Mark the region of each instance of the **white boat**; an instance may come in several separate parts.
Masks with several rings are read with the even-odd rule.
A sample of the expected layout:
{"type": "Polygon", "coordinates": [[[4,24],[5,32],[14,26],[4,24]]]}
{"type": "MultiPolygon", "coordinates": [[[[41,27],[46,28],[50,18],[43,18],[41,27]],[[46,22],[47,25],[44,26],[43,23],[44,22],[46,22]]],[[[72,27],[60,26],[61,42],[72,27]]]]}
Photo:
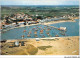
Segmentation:
{"type": "Polygon", "coordinates": [[[60,30],[64,30],[65,32],[66,28],[67,27],[60,27],[60,30]]]}

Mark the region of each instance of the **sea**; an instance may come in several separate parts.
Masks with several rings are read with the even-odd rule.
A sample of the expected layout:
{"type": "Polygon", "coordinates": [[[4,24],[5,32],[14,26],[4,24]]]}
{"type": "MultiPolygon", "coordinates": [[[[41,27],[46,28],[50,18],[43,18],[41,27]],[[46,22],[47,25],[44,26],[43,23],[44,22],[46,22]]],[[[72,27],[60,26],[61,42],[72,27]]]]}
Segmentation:
{"type": "Polygon", "coordinates": [[[4,32],[2,31],[1,35],[1,39],[4,40],[6,40],[11,39],[9,40],[13,39],[11,40],[16,39],[22,39],[23,34],[24,36],[24,38],[29,38],[27,39],[33,38],[31,39],[36,38],[40,38],[51,37],[55,37],[57,35],[60,37],[75,36],[79,36],[79,19],[75,19],[76,22],[65,22],[53,24],[48,25],[51,26],[53,26],[58,28],[62,27],[66,27],[66,31],[58,30],[52,27],[48,27],[47,25],[40,25],[42,24],[38,25],[30,26],[23,27],[12,29],[8,31],[4,32]],[[42,33],[39,31],[43,30],[43,32],[42,33]],[[35,33],[36,31],[36,35],[35,33]],[[28,37],[28,35],[29,35],[29,36],[28,37]]]}

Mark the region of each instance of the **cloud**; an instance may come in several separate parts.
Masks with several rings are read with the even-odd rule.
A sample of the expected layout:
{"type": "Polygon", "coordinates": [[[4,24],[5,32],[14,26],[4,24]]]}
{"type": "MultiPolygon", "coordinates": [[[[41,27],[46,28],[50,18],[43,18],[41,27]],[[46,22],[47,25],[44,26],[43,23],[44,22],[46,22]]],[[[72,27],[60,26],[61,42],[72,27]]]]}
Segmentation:
{"type": "Polygon", "coordinates": [[[69,5],[67,4],[72,5],[78,5],[79,4],[79,0],[2,0],[0,4],[3,5],[69,5]]]}

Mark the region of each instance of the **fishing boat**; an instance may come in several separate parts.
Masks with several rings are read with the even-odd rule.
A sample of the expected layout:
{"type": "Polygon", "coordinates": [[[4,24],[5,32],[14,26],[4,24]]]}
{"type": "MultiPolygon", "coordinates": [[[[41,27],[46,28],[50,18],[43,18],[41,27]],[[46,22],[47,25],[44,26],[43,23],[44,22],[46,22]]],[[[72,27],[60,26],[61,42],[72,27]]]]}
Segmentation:
{"type": "Polygon", "coordinates": [[[27,35],[27,37],[32,37],[29,35],[27,35]]]}
{"type": "Polygon", "coordinates": [[[34,34],[38,34],[37,33],[35,30],[34,34]]]}
{"type": "Polygon", "coordinates": [[[21,37],[25,37],[23,34],[21,37]]]}
{"type": "Polygon", "coordinates": [[[42,29],[41,26],[40,29],[42,29]]]}
{"type": "Polygon", "coordinates": [[[47,29],[47,31],[50,31],[50,29],[47,29]]]}
{"type": "Polygon", "coordinates": [[[45,26],[44,29],[46,28],[45,26]]]}
{"type": "Polygon", "coordinates": [[[59,35],[55,35],[55,37],[59,37],[59,35]]]}
{"type": "Polygon", "coordinates": [[[60,27],[60,30],[66,31],[66,27],[60,27]]]}
{"type": "Polygon", "coordinates": [[[40,32],[40,34],[43,34],[43,32],[40,32]]]}
{"type": "Polygon", "coordinates": [[[42,29],[45,30],[47,28],[45,27],[42,29]]]}
{"type": "Polygon", "coordinates": [[[35,37],[38,37],[36,34],[35,37]]]}
{"type": "Polygon", "coordinates": [[[46,37],[44,35],[41,37],[46,37]]]}
{"type": "Polygon", "coordinates": [[[49,32],[45,33],[48,34],[49,34],[49,32]]]}
{"type": "Polygon", "coordinates": [[[49,36],[51,34],[46,34],[49,36]]]}
{"type": "Polygon", "coordinates": [[[35,31],[38,31],[38,29],[35,29],[35,31]]]}
{"type": "Polygon", "coordinates": [[[67,34],[60,34],[64,36],[67,34]]]}
{"type": "Polygon", "coordinates": [[[34,30],[36,29],[34,28],[33,28],[34,30]]]}
{"type": "Polygon", "coordinates": [[[21,35],[22,39],[26,36],[22,35],[22,37],[21,35]]]}
{"type": "Polygon", "coordinates": [[[38,26],[37,28],[39,28],[38,26]]]}
{"type": "Polygon", "coordinates": [[[40,30],[40,34],[44,33],[43,32],[43,30],[40,30]]]}
{"type": "Polygon", "coordinates": [[[25,32],[26,32],[26,30],[22,31],[25,32]]]}
{"type": "Polygon", "coordinates": [[[60,30],[62,29],[58,28],[56,29],[60,30]]]}

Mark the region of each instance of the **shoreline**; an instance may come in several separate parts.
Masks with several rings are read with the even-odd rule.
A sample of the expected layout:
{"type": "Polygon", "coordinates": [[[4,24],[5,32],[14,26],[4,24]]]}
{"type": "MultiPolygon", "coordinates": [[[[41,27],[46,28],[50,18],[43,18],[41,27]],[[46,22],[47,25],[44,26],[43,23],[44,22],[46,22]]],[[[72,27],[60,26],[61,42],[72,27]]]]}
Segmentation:
{"type": "Polygon", "coordinates": [[[23,26],[25,25],[18,26],[20,27],[31,26],[39,25],[39,24],[43,25],[47,25],[60,23],[67,22],[77,22],[75,20],[71,21],[73,20],[65,20],[67,21],[64,20],[62,21],[55,21],[42,23],[35,24],[27,25],[23,26]]]}
{"type": "MultiPolygon", "coordinates": [[[[23,27],[29,26],[42,25],[47,25],[60,23],[67,22],[76,22],[75,19],[79,19],[79,17],[73,17],[71,18],[69,19],[71,20],[64,20],[54,21],[41,23],[34,24],[28,25],[21,25],[17,27],[11,28],[9,30],[12,29],[23,27]]],[[[7,31],[8,31],[8,30],[4,30],[7,31]]],[[[1,30],[2,30],[2,29],[1,28],[1,30]]]]}
{"type": "Polygon", "coordinates": [[[75,19],[79,19],[79,17],[73,17],[75,18],[70,18],[70,20],[65,20],[55,21],[42,23],[33,24],[29,25],[24,25],[26,26],[22,25],[18,27],[20,27],[31,26],[42,24],[47,25],[60,23],[67,22],[76,22],[75,19]]]}
{"type": "Polygon", "coordinates": [[[17,28],[29,26],[41,25],[47,25],[60,23],[69,22],[77,22],[74,20],[64,20],[62,21],[55,21],[42,23],[35,24],[27,25],[22,25],[18,27],[14,27],[17,28]]]}
{"type": "MultiPolygon", "coordinates": [[[[60,23],[69,22],[77,22],[75,21],[76,19],[72,20],[64,20],[60,21],[62,20],[58,21],[55,21],[42,23],[35,24],[27,25],[21,25],[17,27],[11,28],[7,30],[6,29],[4,30],[5,32],[12,29],[19,28],[23,27],[30,26],[42,25],[47,25],[60,23]]],[[[1,28],[1,30],[2,30],[2,29],[1,28]]]]}
{"type": "Polygon", "coordinates": [[[77,22],[74,20],[65,20],[61,21],[54,21],[50,22],[40,23],[28,25],[21,25],[17,27],[11,28],[10,29],[18,28],[23,27],[30,26],[41,25],[47,25],[60,23],[67,22],[77,22]]]}
{"type": "MultiPolygon", "coordinates": [[[[73,37],[80,37],[80,36],[67,36],[63,37],[51,37],[39,38],[40,40],[44,40],[51,39],[62,38],[73,37]]],[[[18,40],[24,40],[35,39],[36,41],[36,38],[25,38],[23,39],[7,39],[7,41],[11,41],[18,40]]]]}

